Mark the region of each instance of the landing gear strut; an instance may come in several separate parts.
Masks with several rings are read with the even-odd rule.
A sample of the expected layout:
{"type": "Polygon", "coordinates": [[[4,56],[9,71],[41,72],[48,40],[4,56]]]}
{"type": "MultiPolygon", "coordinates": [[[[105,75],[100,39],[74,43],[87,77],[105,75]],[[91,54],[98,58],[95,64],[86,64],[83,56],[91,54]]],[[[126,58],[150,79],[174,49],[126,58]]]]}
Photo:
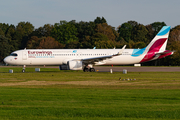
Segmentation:
{"type": "Polygon", "coordinates": [[[26,64],[25,66],[24,64],[22,72],[24,73],[25,71],[26,64]]]}

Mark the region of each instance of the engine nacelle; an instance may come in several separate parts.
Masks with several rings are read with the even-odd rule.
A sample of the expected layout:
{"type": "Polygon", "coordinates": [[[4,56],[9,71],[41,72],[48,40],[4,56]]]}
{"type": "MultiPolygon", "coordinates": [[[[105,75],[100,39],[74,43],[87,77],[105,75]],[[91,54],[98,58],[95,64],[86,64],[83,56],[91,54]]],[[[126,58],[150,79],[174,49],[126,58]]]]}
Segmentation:
{"type": "Polygon", "coordinates": [[[67,64],[65,65],[59,65],[59,69],[62,70],[69,70],[69,66],[67,64]]]}
{"type": "Polygon", "coordinates": [[[68,65],[70,70],[82,70],[83,66],[83,65],[82,61],[68,61],[68,65]]]}

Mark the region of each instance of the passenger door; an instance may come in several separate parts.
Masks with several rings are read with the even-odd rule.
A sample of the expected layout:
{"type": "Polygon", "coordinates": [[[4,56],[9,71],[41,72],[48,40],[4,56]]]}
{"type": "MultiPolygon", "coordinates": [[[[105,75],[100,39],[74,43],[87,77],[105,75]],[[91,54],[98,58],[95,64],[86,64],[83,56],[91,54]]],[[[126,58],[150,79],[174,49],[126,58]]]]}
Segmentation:
{"type": "Polygon", "coordinates": [[[22,53],[22,60],[27,60],[27,51],[25,49],[22,53]]]}

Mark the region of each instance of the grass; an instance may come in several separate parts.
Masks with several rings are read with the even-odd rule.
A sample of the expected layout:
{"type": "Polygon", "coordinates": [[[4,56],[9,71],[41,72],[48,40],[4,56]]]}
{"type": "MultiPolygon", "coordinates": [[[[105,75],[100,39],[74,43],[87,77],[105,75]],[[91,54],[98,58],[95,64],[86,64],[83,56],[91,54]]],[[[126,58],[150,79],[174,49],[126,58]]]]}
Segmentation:
{"type": "Polygon", "coordinates": [[[16,73],[8,73],[9,68],[0,68],[0,119],[4,120],[15,119],[23,120],[26,119],[49,119],[66,119],[75,119],[79,120],[88,119],[99,120],[103,119],[112,120],[120,119],[125,120],[129,119],[132,120],[149,120],[160,119],[165,120],[176,119],[180,119],[180,79],[179,72],[140,72],[124,74],[118,72],[113,74],[107,73],[84,73],[81,71],[59,71],[54,68],[42,68],[40,72],[34,72],[34,68],[27,68],[26,73],[21,73],[22,68],[14,67],[13,69],[16,73]],[[120,76],[122,79],[131,78],[136,78],[136,81],[119,81],[120,76]],[[39,81],[34,85],[32,81],[39,81]],[[40,84],[45,82],[47,84],[40,84]],[[49,84],[54,82],[56,84],[49,84]],[[85,82],[89,82],[89,85],[85,82]],[[31,82],[32,84],[26,84],[31,82]],[[72,84],[65,84],[70,83],[72,84]]]}

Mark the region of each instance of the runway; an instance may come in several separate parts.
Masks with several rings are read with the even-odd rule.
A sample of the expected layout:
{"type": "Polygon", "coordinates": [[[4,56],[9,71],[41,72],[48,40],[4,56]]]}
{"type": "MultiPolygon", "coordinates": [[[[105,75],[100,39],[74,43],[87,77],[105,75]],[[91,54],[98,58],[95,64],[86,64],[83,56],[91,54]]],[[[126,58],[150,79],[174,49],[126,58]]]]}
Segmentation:
{"type": "MultiPolygon", "coordinates": [[[[127,66],[123,67],[125,66],[112,66],[114,67],[110,66],[94,66],[95,70],[99,72],[110,72],[110,68],[111,70],[112,68],[113,72],[121,72],[125,69],[129,72],[180,72],[180,67],[161,67],[157,66],[159,67],[153,67],[155,66],[151,67],[141,66],[142,67],[127,66]]],[[[59,66],[44,66],[46,67],[42,66],[26,66],[26,68],[32,67],[39,68],[55,68],[59,69],[59,66]]],[[[2,66],[0,67],[7,67],[12,68],[12,66],[2,66]]],[[[23,67],[21,66],[13,66],[14,67],[23,67]]]]}
{"type": "Polygon", "coordinates": [[[96,66],[94,67],[96,71],[103,72],[110,72],[110,68],[111,70],[112,68],[113,72],[121,72],[125,69],[129,72],[180,72],[180,67],[127,67],[119,66],[121,67],[115,66],[111,67],[113,66],[106,67],[108,66],[96,66]]]}

